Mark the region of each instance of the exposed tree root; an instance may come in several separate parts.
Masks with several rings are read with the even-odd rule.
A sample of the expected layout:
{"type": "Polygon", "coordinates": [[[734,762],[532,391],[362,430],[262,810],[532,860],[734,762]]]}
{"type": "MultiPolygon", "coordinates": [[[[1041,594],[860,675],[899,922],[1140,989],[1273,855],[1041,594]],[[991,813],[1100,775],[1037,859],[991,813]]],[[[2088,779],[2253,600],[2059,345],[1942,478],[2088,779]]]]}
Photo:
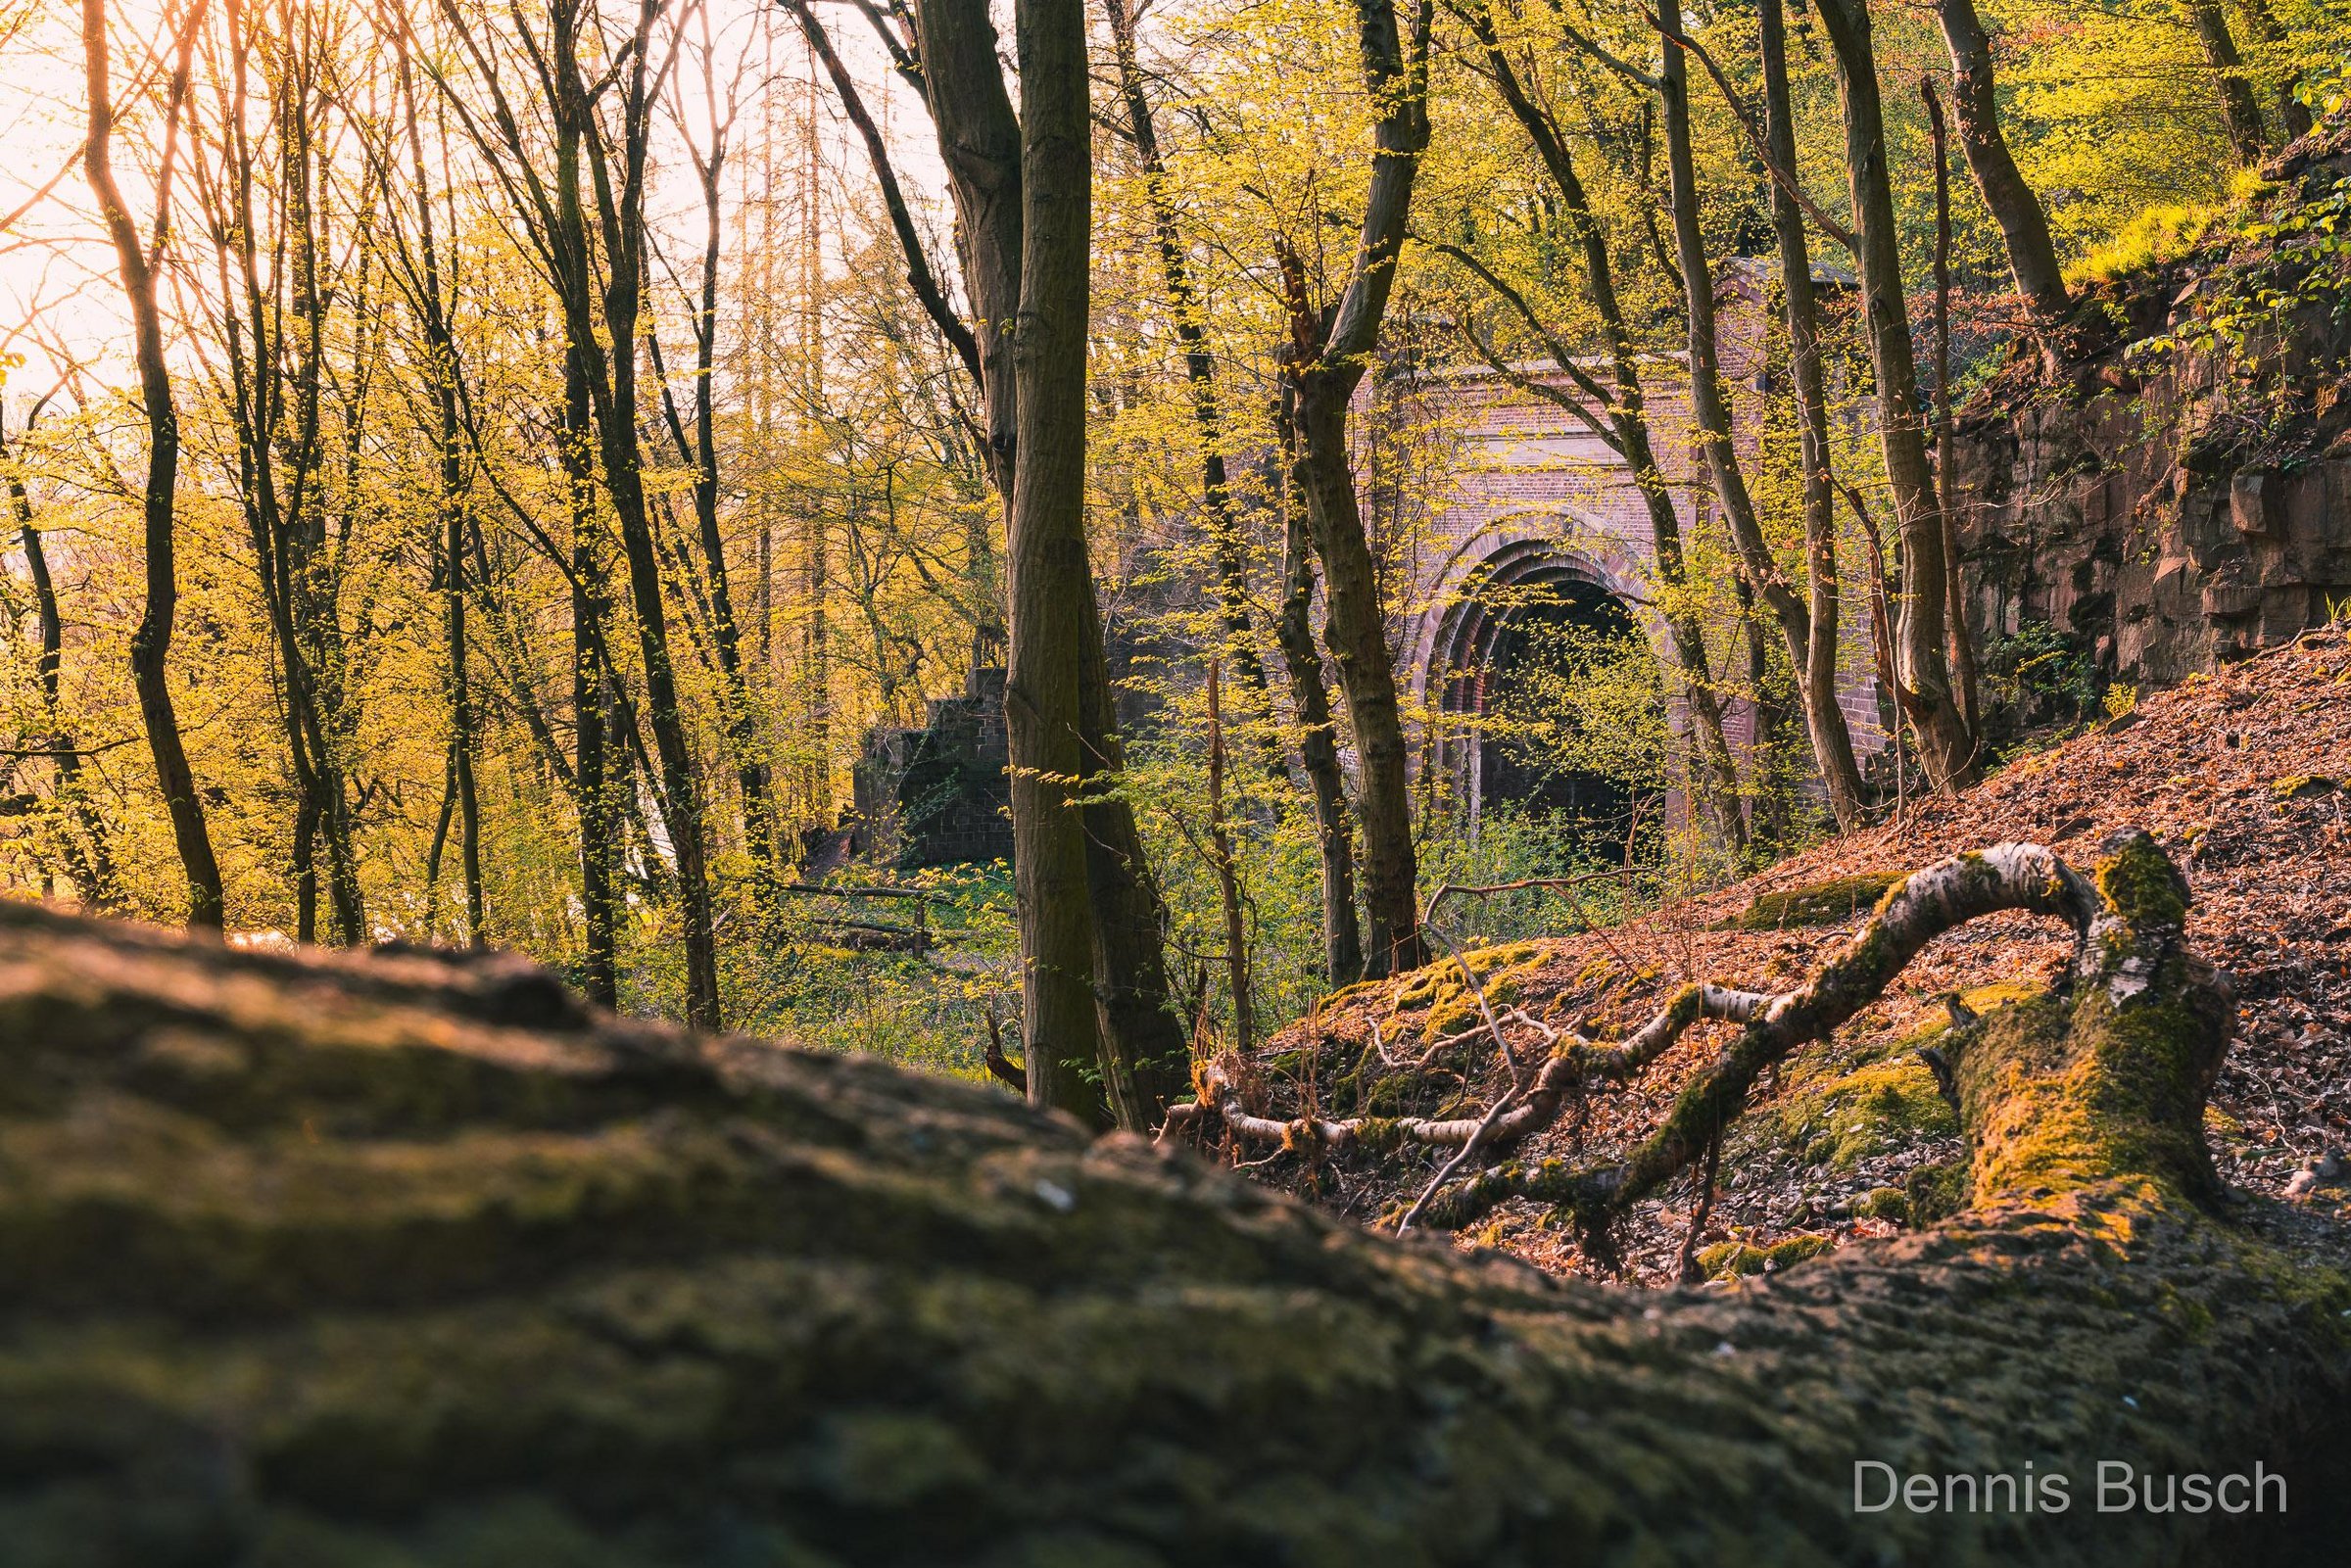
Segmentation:
{"type": "MultiPolygon", "coordinates": [[[[1889,888],[1867,927],[1801,986],[1776,995],[1704,983],[1685,986],[1647,1024],[1617,1045],[1607,1045],[1517,1016],[1549,1039],[1552,1051],[1513,1106],[1461,1118],[1278,1119],[1249,1113],[1231,1061],[1210,1063],[1198,1072],[1200,1100],[1180,1111],[1189,1119],[1213,1106],[1228,1131],[1243,1142],[1333,1150],[1353,1145],[1380,1149],[1409,1144],[1504,1149],[1553,1124],[1566,1107],[1597,1084],[1630,1081],[1703,1019],[1744,1024],[1742,1034],[1682,1092],[1662,1124],[1619,1164],[1581,1168],[1558,1160],[1495,1164],[1451,1190],[1423,1195],[1411,1215],[1425,1224],[1460,1229],[1509,1198],[1531,1198],[1560,1209],[1590,1236],[1602,1233],[1632,1205],[1689,1167],[1743,1109],[1760,1072],[1806,1045],[1823,1039],[1878,998],[1927,943],[1972,919],[2010,909],[2064,919],[2078,935],[2072,982],[2092,981],[2111,961],[2110,986],[2139,986],[2174,944],[2185,908],[2185,887],[2148,835],[2131,832],[2108,843],[2104,865],[2139,868],[2131,874],[2171,890],[2168,926],[2146,935],[2147,951],[2113,960],[2107,950],[2119,916],[2102,907],[2099,890],[2043,846],[2009,842],[1939,862],[1889,888]]],[[[1947,1059],[1937,1075],[1949,1079],[1947,1059]]]]}

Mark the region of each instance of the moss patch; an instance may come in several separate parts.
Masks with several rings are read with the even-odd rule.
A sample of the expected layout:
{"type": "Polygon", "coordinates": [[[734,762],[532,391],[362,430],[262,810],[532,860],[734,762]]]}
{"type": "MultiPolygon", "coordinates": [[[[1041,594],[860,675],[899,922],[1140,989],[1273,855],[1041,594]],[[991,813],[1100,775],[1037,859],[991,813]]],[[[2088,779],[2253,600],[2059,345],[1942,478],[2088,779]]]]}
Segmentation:
{"type": "Polygon", "coordinates": [[[1865,1160],[1907,1147],[1922,1139],[1956,1134],[1959,1122],[1925,1064],[1899,1045],[1881,1055],[1840,1065],[1833,1059],[1799,1068],[1790,1080],[1790,1092],[1757,1122],[1760,1135],[1810,1164],[1849,1172],[1865,1160]]]}
{"type": "Polygon", "coordinates": [[[1703,1249],[1696,1257],[1699,1266],[1708,1279],[1746,1277],[1783,1270],[1832,1250],[1836,1243],[1826,1236],[1798,1235],[1763,1248],[1736,1240],[1703,1249]]]}
{"type": "Polygon", "coordinates": [[[2293,775],[2275,781],[2271,786],[2272,797],[2279,802],[2317,798],[2332,793],[2339,787],[2335,780],[2323,775],[2293,775]]]}
{"type": "Polygon", "coordinates": [[[1541,968],[1545,955],[1540,946],[1527,941],[1466,951],[1458,964],[1450,955],[1405,977],[1394,993],[1398,1012],[1426,1009],[1420,1035],[1427,1042],[1474,1025],[1480,1021],[1477,998],[1463,978],[1463,964],[1475,975],[1488,1003],[1498,1010],[1520,1001],[1526,982],[1541,968]]]}
{"type": "Polygon", "coordinates": [[[1876,906],[1892,888],[1907,879],[1904,873],[1881,872],[1860,874],[1755,896],[1747,909],[1722,924],[1725,929],[1769,930],[1841,923],[1876,906]]]}
{"type": "Polygon", "coordinates": [[[1854,1204],[1853,1212],[1860,1217],[1907,1224],[1912,1214],[1907,1196],[1901,1188],[1880,1187],[1867,1192],[1854,1204]]]}

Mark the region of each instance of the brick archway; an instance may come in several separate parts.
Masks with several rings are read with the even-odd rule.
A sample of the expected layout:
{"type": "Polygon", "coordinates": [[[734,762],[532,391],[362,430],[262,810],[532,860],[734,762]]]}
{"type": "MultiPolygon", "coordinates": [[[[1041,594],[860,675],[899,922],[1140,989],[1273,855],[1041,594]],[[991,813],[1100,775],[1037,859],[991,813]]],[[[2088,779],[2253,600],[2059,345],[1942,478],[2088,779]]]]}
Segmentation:
{"type": "Polygon", "coordinates": [[[1624,573],[1598,556],[1547,536],[1514,538],[1496,543],[1456,573],[1452,588],[1426,617],[1414,680],[1430,721],[1423,788],[1443,788],[1472,833],[1488,805],[1487,792],[1496,785],[1497,758],[1481,721],[1490,714],[1498,680],[1517,646],[1520,624],[1531,616],[1586,619],[1596,610],[1623,625],[1641,628],[1655,638],[1641,599],[1624,573]]]}

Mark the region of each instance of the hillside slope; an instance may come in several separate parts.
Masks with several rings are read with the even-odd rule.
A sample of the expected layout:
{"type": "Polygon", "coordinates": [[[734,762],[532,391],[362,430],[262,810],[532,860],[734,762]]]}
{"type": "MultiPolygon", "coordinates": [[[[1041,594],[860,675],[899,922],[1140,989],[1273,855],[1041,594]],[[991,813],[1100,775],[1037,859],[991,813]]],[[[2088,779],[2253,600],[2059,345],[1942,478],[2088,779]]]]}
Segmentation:
{"type": "MultiPolygon", "coordinates": [[[[1694,980],[1780,990],[1816,966],[1862,925],[1887,876],[2004,839],[2039,841],[2079,860],[2113,830],[2143,826],[2175,851],[2194,887],[2189,940],[2232,978],[2240,1008],[2239,1034],[2214,1092],[2206,1128],[2224,1180],[2274,1195],[2304,1161],[2351,1141],[2351,642],[2332,628],[2151,697],[2127,718],[2012,763],[1959,799],[1918,802],[1896,824],[1828,841],[1740,884],[1615,927],[1469,955],[1492,1000],[1556,1022],[1583,1019],[1598,1032],[1638,1026],[1677,988],[1694,980]]],[[[2070,951],[2062,931],[2013,914],[1976,922],[1935,943],[1830,1046],[1806,1052],[1750,1110],[1726,1143],[1721,1193],[1701,1238],[1716,1270],[1761,1263],[1736,1248],[1891,1233],[1936,1208],[1938,1167],[1958,1154],[1957,1123],[1916,1049],[1947,1022],[1946,993],[1989,1007],[2017,986],[2044,984],[2070,951]]],[[[1270,1114],[1475,1115],[1509,1080],[1449,962],[1389,984],[1361,987],[1269,1043],[1255,1061],[1270,1114]],[[1449,1036],[1459,1042],[1415,1067],[1426,1044],[1449,1036]]],[[[1598,1164],[1655,1126],[1683,1083],[1736,1032],[1729,1024],[1701,1024],[1631,1089],[1594,1101],[1581,1126],[1557,1126],[1520,1153],[1598,1164]]],[[[1367,1218],[1419,1191],[1438,1161],[1425,1151],[1323,1165],[1281,1154],[1258,1172],[1367,1218]]],[[[1637,1276],[1660,1283],[1676,1271],[1695,1195],[1690,1184],[1636,1212],[1625,1259],[1637,1276]]],[[[1505,1211],[1475,1235],[1551,1269],[1594,1266],[1523,1204],[1505,1211]]],[[[2323,1187],[2316,1206],[2351,1222],[2341,1187],[2323,1187]]],[[[1505,1023],[1521,1062],[1539,1051],[1531,1030],[1505,1023]]]]}

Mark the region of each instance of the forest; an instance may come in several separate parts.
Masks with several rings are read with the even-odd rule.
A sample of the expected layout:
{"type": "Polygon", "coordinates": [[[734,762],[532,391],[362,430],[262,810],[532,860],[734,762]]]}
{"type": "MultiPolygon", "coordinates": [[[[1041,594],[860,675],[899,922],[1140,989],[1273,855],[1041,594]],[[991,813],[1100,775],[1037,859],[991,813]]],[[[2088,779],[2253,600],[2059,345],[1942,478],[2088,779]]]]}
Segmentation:
{"type": "Polygon", "coordinates": [[[467,1565],[2332,1561],[2351,1513],[2351,11],[2311,0],[0,0],[0,1565],[467,1565]]]}

